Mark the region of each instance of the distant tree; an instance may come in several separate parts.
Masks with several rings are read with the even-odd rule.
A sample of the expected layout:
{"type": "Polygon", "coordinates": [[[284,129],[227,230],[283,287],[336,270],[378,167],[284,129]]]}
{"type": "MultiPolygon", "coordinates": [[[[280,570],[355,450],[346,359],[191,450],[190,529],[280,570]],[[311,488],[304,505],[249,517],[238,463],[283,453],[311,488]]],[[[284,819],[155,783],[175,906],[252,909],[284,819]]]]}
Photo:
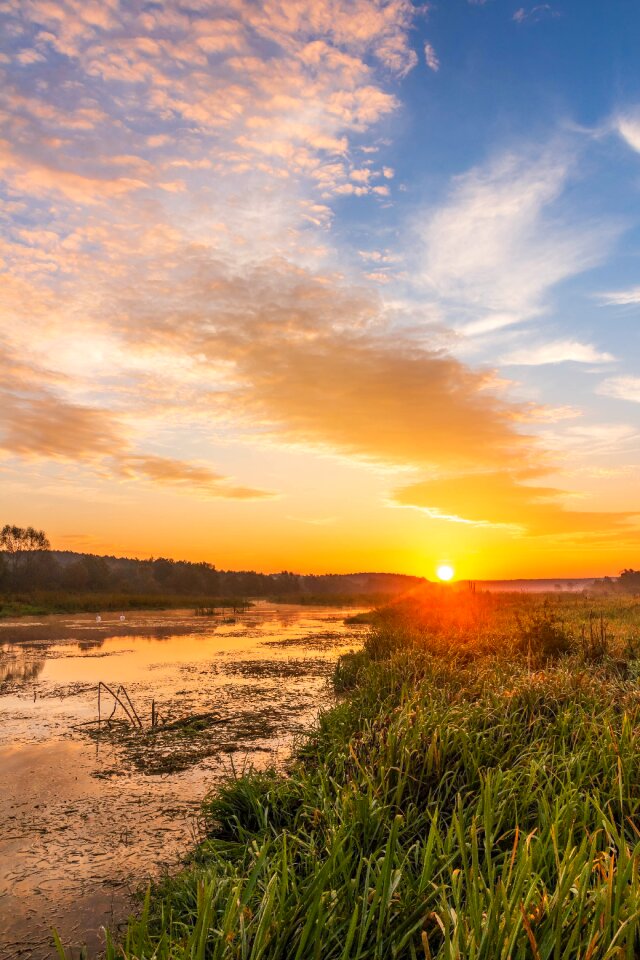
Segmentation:
{"type": "Polygon", "coordinates": [[[46,552],[50,551],[50,542],[44,531],[29,527],[23,528],[13,525],[6,524],[0,531],[0,548],[3,552],[9,581],[13,587],[21,581],[28,582],[38,560],[46,552]]]}
{"type": "Polygon", "coordinates": [[[86,582],[86,587],[91,590],[98,590],[109,588],[112,583],[111,571],[107,560],[103,557],[92,555],[87,555],[82,558],[87,577],[86,582]]]}
{"type": "Polygon", "coordinates": [[[626,592],[634,594],[640,594],[640,572],[632,569],[624,569],[621,573],[619,579],[619,586],[626,592]]]}
{"type": "Polygon", "coordinates": [[[89,572],[82,558],[68,563],[61,576],[61,583],[63,587],[70,590],[81,591],[87,588],[89,581],[89,572]]]}

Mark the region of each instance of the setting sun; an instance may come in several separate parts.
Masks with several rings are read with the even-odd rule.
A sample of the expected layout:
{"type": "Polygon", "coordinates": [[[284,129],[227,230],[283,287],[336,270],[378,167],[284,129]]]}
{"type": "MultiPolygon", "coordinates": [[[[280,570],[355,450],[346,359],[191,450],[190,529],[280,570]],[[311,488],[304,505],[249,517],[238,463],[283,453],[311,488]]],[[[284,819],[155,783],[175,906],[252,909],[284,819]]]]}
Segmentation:
{"type": "Polygon", "coordinates": [[[453,567],[447,564],[441,564],[437,569],[437,574],[438,578],[442,581],[448,581],[452,579],[454,575],[454,571],[453,567]]]}

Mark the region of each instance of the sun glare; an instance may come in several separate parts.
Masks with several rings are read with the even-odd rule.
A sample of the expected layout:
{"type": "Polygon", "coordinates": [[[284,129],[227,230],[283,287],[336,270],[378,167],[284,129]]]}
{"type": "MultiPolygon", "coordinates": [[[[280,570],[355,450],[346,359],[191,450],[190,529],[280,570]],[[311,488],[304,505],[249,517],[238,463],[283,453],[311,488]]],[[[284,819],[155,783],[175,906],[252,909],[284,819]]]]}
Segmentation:
{"type": "Polygon", "coordinates": [[[442,581],[447,581],[451,580],[454,575],[454,571],[453,567],[447,564],[441,564],[437,569],[437,574],[438,578],[442,581]]]}

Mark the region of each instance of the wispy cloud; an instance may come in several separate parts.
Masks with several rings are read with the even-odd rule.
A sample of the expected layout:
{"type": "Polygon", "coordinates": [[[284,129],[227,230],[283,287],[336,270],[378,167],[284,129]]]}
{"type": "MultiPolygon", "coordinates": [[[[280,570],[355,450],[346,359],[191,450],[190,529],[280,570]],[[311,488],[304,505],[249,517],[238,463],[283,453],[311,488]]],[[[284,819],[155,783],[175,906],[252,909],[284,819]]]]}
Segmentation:
{"type": "Polygon", "coordinates": [[[597,392],[603,395],[636,403],[640,403],[640,377],[634,376],[618,376],[606,380],[598,385],[597,392]]]}
{"type": "Polygon", "coordinates": [[[619,306],[640,304],[640,285],[623,290],[606,292],[599,294],[597,298],[605,305],[621,305],[619,306]]]}
{"type": "Polygon", "coordinates": [[[509,153],[458,178],[447,201],[427,218],[423,231],[426,247],[424,278],[433,295],[437,297],[448,322],[467,335],[484,334],[535,318],[547,310],[549,293],[556,284],[593,266],[605,257],[617,230],[614,226],[601,222],[596,226],[564,222],[555,209],[569,178],[571,166],[567,151],[559,146],[541,152],[509,153]]]}
{"type": "Polygon", "coordinates": [[[440,68],[440,61],[433,44],[427,41],[424,45],[425,62],[431,71],[438,72],[440,68]]]}
{"type": "Polygon", "coordinates": [[[262,499],[273,495],[265,491],[234,485],[228,478],[214,472],[207,465],[188,463],[177,459],[148,455],[122,457],[117,463],[124,476],[146,478],[157,484],[185,489],[191,492],[197,491],[209,497],[245,500],[262,499]]]}
{"type": "Polygon", "coordinates": [[[625,114],[621,114],[616,117],[614,121],[614,125],[621,138],[634,150],[640,153],[640,110],[636,109],[625,114]]]}
{"type": "Polygon", "coordinates": [[[587,344],[572,340],[560,340],[543,344],[533,345],[514,351],[502,357],[500,363],[507,365],[515,365],[534,366],[570,362],[592,364],[601,364],[615,361],[615,357],[608,352],[599,350],[591,344],[587,344]]]}
{"type": "Polygon", "coordinates": [[[544,3],[528,7],[520,7],[513,15],[513,20],[518,23],[533,22],[538,22],[543,19],[548,18],[558,18],[561,13],[550,4],[544,3]]]}

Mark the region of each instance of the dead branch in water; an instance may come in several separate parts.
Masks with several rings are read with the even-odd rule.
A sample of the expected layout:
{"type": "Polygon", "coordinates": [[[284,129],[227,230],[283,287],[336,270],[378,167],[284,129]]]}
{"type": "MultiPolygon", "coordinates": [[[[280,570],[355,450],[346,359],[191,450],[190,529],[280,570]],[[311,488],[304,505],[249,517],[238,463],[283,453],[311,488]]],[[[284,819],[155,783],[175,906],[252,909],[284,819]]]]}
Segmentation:
{"type": "Polygon", "coordinates": [[[98,723],[101,723],[101,691],[103,687],[114,699],[114,704],[113,709],[106,722],[109,722],[113,717],[116,711],[118,705],[120,705],[133,726],[137,726],[143,730],[143,725],[123,684],[118,686],[117,691],[115,691],[105,683],[99,680],[98,689],[98,723]],[[127,704],[121,698],[120,693],[126,698],[127,704]]]}

